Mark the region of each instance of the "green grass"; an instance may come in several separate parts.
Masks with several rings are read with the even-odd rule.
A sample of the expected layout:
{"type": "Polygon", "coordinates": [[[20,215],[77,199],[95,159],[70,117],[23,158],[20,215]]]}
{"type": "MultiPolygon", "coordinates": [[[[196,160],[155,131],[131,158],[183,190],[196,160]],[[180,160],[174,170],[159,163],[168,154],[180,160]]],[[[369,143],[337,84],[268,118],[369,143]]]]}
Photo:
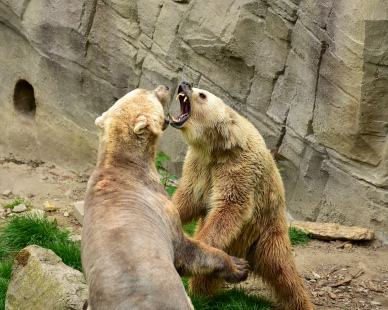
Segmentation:
{"type": "Polygon", "coordinates": [[[64,263],[76,269],[81,270],[80,247],[79,242],[71,241],[69,238],[69,233],[67,230],[61,229],[55,221],[50,221],[45,218],[25,215],[27,216],[16,216],[10,219],[8,223],[0,230],[0,259],[12,257],[25,246],[33,244],[53,250],[57,255],[61,257],[64,263]]]}
{"type": "Polygon", "coordinates": [[[193,236],[196,228],[196,221],[194,220],[189,223],[184,225],[183,228],[186,233],[190,236],[193,236]]]}
{"type": "Polygon", "coordinates": [[[155,162],[157,170],[160,176],[160,182],[164,187],[167,193],[171,198],[175,192],[177,187],[176,184],[177,177],[174,175],[169,173],[168,169],[166,168],[165,163],[170,160],[170,157],[166,154],[165,153],[161,151],[157,153],[156,160],[155,162]]]}
{"type": "Polygon", "coordinates": [[[0,259],[0,310],[4,310],[5,304],[5,298],[8,286],[9,281],[11,276],[12,268],[12,260],[5,260],[1,261],[0,259]]]}
{"type": "Polygon", "coordinates": [[[289,230],[289,234],[290,240],[292,245],[304,245],[308,243],[311,239],[311,238],[308,234],[301,230],[294,227],[290,227],[289,230]]]}
{"type": "Polygon", "coordinates": [[[20,204],[24,204],[28,207],[31,207],[31,202],[29,202],[29,201],[19,197],[17,197],[11,202],[7,204],[3,205],[3,208],[8,208],[12,209],[16,206],[20,204]]]}
{"type": "MultiPolygon", "coordinates": [[[[223,291],[211,298],[204,297],[192,295],[190,297],[194,306],[198,310],[220,310],[218,309],[227,310],[268,310],[272,309],[270,302],[267,301],[259,297],[252,295],[248,295],[241,289],[232,289],[223,291]]],[[[182,279],[184,285],[187,291],[188,285],[188,281],[187,277],[182,279]]]]}
{"type": "MultiPolygon", "coordinates": [[[[308,234],[301,230],[294,227],[290,227],[289,230],[289,237],[292,245],[304,245],[308,243],[311,239],[311,238],[308,234]]],[[[196,221],[193,220],[193,221],[183,226],[184,231],[190,236],[194,234],[196,226],[196,221]]]]}
{"type": "Polygon", "coordinates": [[[4,310],[5,300],[6,293],[11,274],[13,259],[16,254],[23,248],[28,245],[35,244],[52,250],[62,259],[64,263],[76,269],[81,270],[80,243],[69,240],[69,232],[59,227],[55,221],[50,221],[44,218],[24,215],[12,217],[4,226],[0,228],[0,310],[4,310]]]}

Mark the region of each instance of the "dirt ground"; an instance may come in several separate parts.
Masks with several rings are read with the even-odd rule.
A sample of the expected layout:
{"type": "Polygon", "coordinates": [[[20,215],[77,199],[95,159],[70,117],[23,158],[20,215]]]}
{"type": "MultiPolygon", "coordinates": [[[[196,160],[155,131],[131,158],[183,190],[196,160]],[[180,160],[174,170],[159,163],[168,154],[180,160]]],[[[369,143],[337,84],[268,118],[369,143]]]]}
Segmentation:
{"type": "MultiPolygon", "coordinates": [[[[388,309],[388,246],[382,244],[378,241],[367,244],[353,244],[341,242],[322,242],[314,240],[305,246],[298,246],[293,249],[298,268],[311,292],[316,309],[388,309]]],[[[8,158],[0,158],[0,206],[12,201],[17,197],[24,198],[31,202],[34,208],[44,209],[44,205],[48,203],[58,209],[45,214],[51,217],[56,218],[60,224],[70,229],[75,237],[79,237],[81,227],[72,214],[72,206],[75,201],[82,200],[85,192],[88,176],[87,172],[79,174],[50,164],[33,161],[24,161],[10,157],[8,158]]],[[[260,280],[251,277],[241,285],[247,292],[264,296],[271,297],[271,292],[260,280]]],[[[4,210],[0,208],[0,224],[7,215],[4,210]]]]}

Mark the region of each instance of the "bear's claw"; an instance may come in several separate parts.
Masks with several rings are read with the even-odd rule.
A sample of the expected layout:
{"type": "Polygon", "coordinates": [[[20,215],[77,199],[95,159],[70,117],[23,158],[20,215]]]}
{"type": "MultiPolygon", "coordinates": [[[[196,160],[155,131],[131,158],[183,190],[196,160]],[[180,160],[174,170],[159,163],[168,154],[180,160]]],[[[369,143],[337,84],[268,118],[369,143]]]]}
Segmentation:
{"type": "Polygon", "coordinates": [[[228,282],[235,283],[243,281],[247,279],[249,270],[249,265],[247,261],[246,260],[231,256],[232,264],[232,270],[224,275],[224,279],[228,282]]]}

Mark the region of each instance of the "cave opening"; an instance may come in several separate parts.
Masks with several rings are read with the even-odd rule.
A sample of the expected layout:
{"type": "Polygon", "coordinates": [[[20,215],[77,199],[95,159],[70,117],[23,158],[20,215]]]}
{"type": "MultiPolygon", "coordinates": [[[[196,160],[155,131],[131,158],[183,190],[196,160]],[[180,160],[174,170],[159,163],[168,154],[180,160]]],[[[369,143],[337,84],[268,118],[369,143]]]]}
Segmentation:
{"type": "Polygon", "coordinates": [[[15,110],[25,115],[34,116],[36,111],[36,103],[34,93],[34,89],[32,85],[28,82],[25,80],[20,80],[15,85],[13,101],[14,99],[14,106],[15,110]]]}

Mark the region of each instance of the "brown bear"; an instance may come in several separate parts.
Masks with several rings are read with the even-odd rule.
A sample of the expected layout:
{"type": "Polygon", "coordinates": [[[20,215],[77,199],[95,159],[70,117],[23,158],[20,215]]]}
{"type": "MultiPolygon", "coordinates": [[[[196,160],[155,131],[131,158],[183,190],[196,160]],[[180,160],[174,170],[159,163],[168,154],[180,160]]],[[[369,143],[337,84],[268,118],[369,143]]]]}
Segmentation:
{"type": "MultiPolygon", "coordinates": [[[[219,98],[205,90],[194,88],[187,82],[182,82],[178,88],[178,98],[181,108],[181,115],[176,118],[170,116],[170,124],[179,129],[189,146],[184,163],[182,177],[172,202],[178,209],[183,224],[195,218],[199,219],[195,235],[195,239],[223,250],[230,254],[247,259],[254,273],[260,276],[274,288],[284,308],[289,310],[308,309],[313,308],[303,283],[296,269],[291,250],[285,211],[285,195],[282,180],[272,156],[259,132],[251,123],[228,106],[219,98]]],[[[204,276],[198,276],[191,279],[190,288],[196,294],[212,295],[220,285],[220,280],[204,276]]]]}
{"type": "Polygon", "coordinates": [[[89,305],[92,310],[105,309],[193,309],[177,271],[182,275],[189,274],[209,274],[213,277],[235,282],[247,279],[247,261],[231,257],[221,250],[213,248],[201,242],[187,238],[182,230],[178,212],[172,205],[159,181],[159,177],[154,163],[157,140],[166,124],[162,105],[169,99],[168,87],[162,86],[153,91],[136,89],[117,101],[114,106],[97,119],[96,124],[102,129],[96,167],[89,180],[85,201],[85,211],[82,235],[82,262],[89,288],[89,305]]]}

